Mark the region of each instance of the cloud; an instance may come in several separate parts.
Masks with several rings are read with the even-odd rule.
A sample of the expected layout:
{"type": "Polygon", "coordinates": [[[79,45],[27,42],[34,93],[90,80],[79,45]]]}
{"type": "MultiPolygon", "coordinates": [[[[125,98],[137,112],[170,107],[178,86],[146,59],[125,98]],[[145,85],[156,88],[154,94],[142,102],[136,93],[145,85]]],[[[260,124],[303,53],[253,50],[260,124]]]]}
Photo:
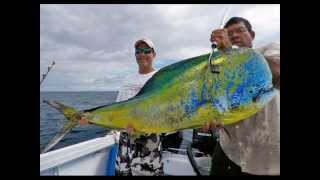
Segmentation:
{"type": "MultiPolygon", "coordinates": [[[[40,72],[44,73],[53,60],[57,63],[41,87],[41,90],[48,91],[52,90],[56,91],[67,90],[77,91],[90,90],[118,90],[123,82],[123,78],[132,73],[137,72],[133,46],[135,41],[143,37],[149,37],[154,41],[157,51],[155,67],[159,68],[184,59],[210,52],[210,45],[209,38],[212,30],[218,27],[226,7],[231,6],[222,4],[170,5],[163,4],[157,5],[148,5],[138,4],[130,5],[114,4],[98,5],[94,4],[88,5],[42,5],[40,7],[40,72]]],[[[228,17],[241,16],[249,19],[256,31],[255,45],[260,46],[272,40],[280,40],[280,5],[233,5],[228,17]]]]}

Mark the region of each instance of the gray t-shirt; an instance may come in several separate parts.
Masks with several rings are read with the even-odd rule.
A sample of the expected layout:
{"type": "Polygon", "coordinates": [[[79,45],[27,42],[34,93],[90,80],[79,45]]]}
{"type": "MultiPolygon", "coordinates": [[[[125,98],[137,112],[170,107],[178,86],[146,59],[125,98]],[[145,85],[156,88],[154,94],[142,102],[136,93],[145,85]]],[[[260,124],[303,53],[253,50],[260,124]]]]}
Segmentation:
{"type": "MultiPolygon", "coordinates": [[[[224,130],[221,130],[220,135],[220,144],[227,157],[241,167],[243,172],[260,175],[280,175],[280,91],[278,91],[276,96],[267,104],[265,108],[253,116],[245,120],[243,120],[235,124],[225,126],[226,130],[230,133],[230,139],[224,130]]],[[[270,57],[275,56],[280,57],[280,44],[276,43],[272,43],[262,48],[256,50],[260,51],[265,57],[270,57]]]]}

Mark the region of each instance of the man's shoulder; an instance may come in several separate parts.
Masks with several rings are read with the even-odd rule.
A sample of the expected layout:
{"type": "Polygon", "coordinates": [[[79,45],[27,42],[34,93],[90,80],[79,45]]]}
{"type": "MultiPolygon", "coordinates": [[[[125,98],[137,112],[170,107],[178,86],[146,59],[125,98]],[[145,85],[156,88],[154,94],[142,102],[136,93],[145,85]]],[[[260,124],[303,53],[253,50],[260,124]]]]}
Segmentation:
{"type": "Polygon", "coordinates": [[[270,56],[279,55],[280,53],[280,42],[270,42],[270,43],[263,45],[255,49],[259,52],[265,56],[270,56]]]}
{"type": "Polygon", "coordinates": [[[153,74],[157,72],[158,71],[155,71],[146,75],[143,75],[136,73],[125,76],[124,77],[122,81],[123,82],[120,87],[119,92],[119,96],[118,100],[125,100],[129,98],[130,97],[132,97],[137,94],[144,85],[151,77],[153,74]]]}

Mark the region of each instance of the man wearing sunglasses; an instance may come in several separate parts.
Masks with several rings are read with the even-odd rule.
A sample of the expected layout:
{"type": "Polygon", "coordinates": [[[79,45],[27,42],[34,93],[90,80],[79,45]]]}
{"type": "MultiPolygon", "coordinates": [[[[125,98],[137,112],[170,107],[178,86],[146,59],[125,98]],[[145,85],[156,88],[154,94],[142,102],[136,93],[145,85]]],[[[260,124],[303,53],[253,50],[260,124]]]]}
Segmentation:
{"type": "MultiPolygon", "coordinates": [[[[134,133],[134,128],[129,125],[126,132],[121,132],[119,140],[119,146],[116,163],[116,175],[121,176],[134,176],[138,175],[147,176],[158,176],[163,175],[163,164],[161,160],[161,147],[160,136],[154,134],[142,136],[138,138],[134,139],[129,136],[134,133]]],[[[153,66],[153,62],[156,56],[156,51],[153,43],[149,38],[144,38],[137,41],[134,46],[135,48],[135,53],[136,61],[138,65],[138,73],[130,76],[126,78],[126,83],[120,91],[116,101],[121,101],[126,100],[136,95],[143,86],[148,79],[152,77],[156,70],[153,66]]]]}
{"type": "MultiPolygon", "coordinates": [[[[134,128],[129,125],[126,131],[120,132],[118,154],[117,153],[115,175],[120,176],[159,176],[163,175],[163,164],[161,160],[161,149],[160,136],[154,134],[142,136],[138,138],[134,139],[130,135],[134,134],[134,128]]],[[[136,95],[143,86],[148,79],[152,77],[157,71],[153,66],[153,62],[156,56],[155,48],[153,43],[149,38],[145,38],[138,40],[135,44],[135,53],[136,61],[138,65],[138,73],[130,75],[126,78],[126,84],[121,88],[117,97],[117,102],[126,100],[136,95]]],[[[84,118],[78,122],[82,125],[90,123],[84,118]]]]}
{"type": "MultiPolygon", "coordinates": [[[[262,110],[248,119],[233,125],[225,126],[225,130],[221,128],[219,133],[220,139],[212,159],[211,175],[280,175],[280,43],[272,43],[257,50],[264,55],[272,72],[274,88],[277,88],[278,92],[277,96],[262,110]]],[[[211,35],[210,42],[216,42],[219,50],[226,51],[235,45],[239,47],[248,48],[253,48],[253,41],[255,37],[255,33],[252,28],[248,20],[240,17],[232,17],[225,25],[223,29],[214,30],[211,35]]],[[[204,126],[205,129],[216,128],[219,124],[212,123],[204,126]]]]}

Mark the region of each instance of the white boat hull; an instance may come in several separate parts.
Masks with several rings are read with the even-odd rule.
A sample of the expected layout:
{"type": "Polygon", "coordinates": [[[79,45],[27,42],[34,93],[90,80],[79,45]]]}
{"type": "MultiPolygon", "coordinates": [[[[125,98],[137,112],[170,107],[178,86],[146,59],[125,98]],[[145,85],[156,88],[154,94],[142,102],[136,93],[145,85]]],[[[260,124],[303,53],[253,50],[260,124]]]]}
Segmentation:
{"type": "MultiPolygon", "coordinates": [[[[115,142],[114,136],[110,135],[104,136],[106,137],[97,138],[77,144],[45,153],[46,154],[40,154],[40,175],[86,175],[90,176],[95,175],[106,175],[107,164],[110,152],[115,142]]],[[[168,151],[164,151],[162,157],[164,165],[164,171],[165,175],[169,175],[173,176],[178,175],[196,175],[190,163],[186,154],[181,154],[173,153],[168,151]]],[[[199,169],[205,174],[209,173],[210,161],[210,157],[198,157],[200,158],[195,158],[196,162],[203,168],[199,169]]]]}

